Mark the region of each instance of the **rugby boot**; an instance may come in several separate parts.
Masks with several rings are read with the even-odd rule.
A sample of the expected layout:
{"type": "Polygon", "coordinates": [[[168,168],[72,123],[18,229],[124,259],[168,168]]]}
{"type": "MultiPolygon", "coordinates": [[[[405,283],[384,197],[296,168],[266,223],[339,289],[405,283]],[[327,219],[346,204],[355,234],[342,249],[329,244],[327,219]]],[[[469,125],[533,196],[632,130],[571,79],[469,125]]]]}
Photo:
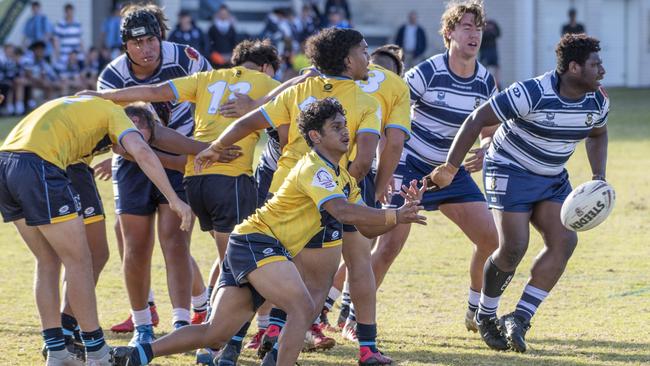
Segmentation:
{"type": "Polygon", "coordinates": [[[465,315],[465,326],[467,330],[467,331],[471,331],[475,333],[478,332],[478,326],[475,319],[476,317],[476,311],[471,311],[473,310],[468,309],[465,315]]]}
{"type": "Polygon", "coordinates": [[[258,331],[245,346],[245,348],[249,349],[253,349],[255,350],[259,348],[261,343],[262,338],[264,335],[266,331],[266,329],[259,329],[258,331]]]}
{"type": "Polygon", "coordinates": [[[267,352],[263,359],[261,364],[259,365],[262,366],[276,366],[276,361],[274,353],[269,351],[270,352],[267,352]]]}
{"type": "Polygon", "coordinates": [[[64,358],[58,358],[53,356],[47,355],[45,366],[83,366],[85,365],[84,361],[83,361],[78,358],[73,354],[69,352],[66,352],[64,358]]]}
{"type": "MultiPolygon", "coordinates": [[[[65,346],[67,350],[80,360],[85,361],[85,348],[82,343],[77,341],[73,336],[64,336],[65,342],[65,346]]],[[[44,344],[41,351],[44,360],[47,360],[47,349],[44,344]]]]}
{"type": "MultiPolygon", "coordinates": [[[[118,333],[126,333],[134,331],[134,324],[132,320],[132,316],[130,314],[127,319],[121,323],[112,326],[111,331],[118,333]]],[[[159,323],[159,318],[156,307],[155,305],[150,305],[150,309],[152,320],[152,324],[155,328],[159,323]]]]}
{"type": "Polygon", "coordinates": [[[378,365],[387,365],[392,364],[392,359],[388,357],[383,355],[380,351],[374,352],[367,346],[360,347],[358,364],[361,366],[378,365]]]}
{"type": "Polygon", "coordinates": [[[152,325],[141,325],[136,327],[133,336],[128,345],[134,347],[138,343],[152,343],[155,339],[152,325]]]}
{"type": "Polygon", "coordinates": [[[236,347],[230,344],[226,344],[224,348],[220,350],[216,357],[214,358],[213,362],[215,366],[236,366],[238,358],[240,354],[236,347]]]}
{"type": "Polygon", "coordinates": [[[347,321],[344,326],[341,334],[344,339],[354,342],[358,342],[356,327],[356,322],[354,321],[347,321]]]}
{"type": "Polygon", "coordinates": [[[281,329],[277,325],[269,325],[264,335],[263,336],[257,353],[259,358],[264,359],[266,354],[272,350],[280,335],[281,329]]]}
{"type": "Polygon", "coordinates": [[[206,320],[207,314],[207,310],[203,310],[205,311],[194,311],[191,319],[191,323],[192,325],[201,324],[206,320]]]}
{"type": "Polygon", "coordinates": [[[328,350],[335,346],[337,342],[333,338],[325,336],[322,332],[321,328],[317,325],[312,325],[310,329],[306,333],[305,340],[305,344],[303,348],[304,352],[305,351],[328,350]]]}
{"type": "Polygon", "coordinates": [[[100,350],[86,355],[86,366],[114,366],[113,350],[109,346],[105,344],[100,350]]]}
{"type": "Polygon", "coordinates": [[[496,317],[490,317],[492,318],[487,318],[477,322],[479,333],[484,342],[492,349],[504,351],[509,349],[508,342],[504,335],[501,331],[496,317]]]}
{"type": "Polygon", "coordinates": [[[500,319],[500,324],[510,347],[515,351],[522,353],[526,351],[527,347],[525,339],[526,332],[530,329],[530,324],[529,322],[518,317],[513,313],[505,315],[500,319]]]}
{"type": "Polygon", "coordinates": [[[201,348],[196,351],[196,364],[200,365],[209,366],[215,366],[214,360],[217,355],[216,351],[209,348],[201,348]]]}

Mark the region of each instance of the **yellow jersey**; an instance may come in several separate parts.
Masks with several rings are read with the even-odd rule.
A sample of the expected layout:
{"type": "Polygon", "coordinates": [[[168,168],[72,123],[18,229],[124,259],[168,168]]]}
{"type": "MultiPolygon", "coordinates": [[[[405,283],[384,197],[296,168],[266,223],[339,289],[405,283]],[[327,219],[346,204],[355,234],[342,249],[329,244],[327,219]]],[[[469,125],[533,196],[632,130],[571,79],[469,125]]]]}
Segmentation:
{"type": "MultiPolygon", "coordinates": [[[[187,101],[195,103],[194,119],[195,123],[194,138],[199,141],[206,142],[213,142],[236,118],[225,117],[219,113],[219,106],[229,100],[235,98],[234,93],[246,94],[253,99],[261,98],[280,84],[264,73],[238,66],[228,69],[214,70],[196,73],[189,76],[170,80],[169,84],[178,102],[183,102],[187,101]]],[[[229,163],[215,163],[202,171],[199,175],[218,174],[229,176],[252,175],[253,160],[255,147],[260,137],[260,130],[239,141],[236,145],[241,147],[241,156],[229,163]]],[[[185,170],[185,176],[191,176],[196,175],[194,171],[194,156],[189,154],[185,170]]]]}
{"type": "Polygon", "coordinates": [[[29,114],[14,127],[0,148],[3,151],[25,151],[34,153],[43,159],[65,170],[67,166],[82,159],[108,151],[113,144],[119,143],[122,137],[128,132],[135,131],[139,133],[130,119],[125,113],[122,107],[102,98],[87,96],[69,96],[52,100],[42,105],[29,114]]]}
{"type": "Polygon", "coordinates": [[[290,172],[276,194],[252,215],[234,228],[233,234],[242,234],[261,233],[275,238],[294,256],[298,254],[312,237],[318,233],[321,228],[337,221],[321,206],[331,199],[342,198],[354,204],[362,203],[360,192],[355,180],[343,166],[336,167],[324,157],[314,150],[301,158],[290,172]]]}
{"type": "Polygon", "coordinates": [[[310,78],[302,83],[287,89],[280,94],[273,100],[264,105],[260,110],[271,125],[275,128],[282,125],[289,124],[288,142],[284,147],[275,173],[269,191],[275,193],[278,189],[298,160],[302,158],[310,149],[298,129],[297,120],[299,113],[314,101],[332,97],[338,100],[346,111],[347,126],[350,138],[349,152],[344,156],[339,164],[345,168],[354,159],[355,143],[356,136],[361,133],[372,133],[380,135],[380,118],[378,114],[379,106],[376,100],[364,92],[349,78],[322,75],[310,78]]]}
{"type": "Polygon", "coordinates": [[[411,134],[410,107],[410,92],[408,86],[405,81],[393,72],[378,65],[371,64],[369,67],[368,80],[364,81],[356,81],[357,85],[365,92],[374,97],[378,102],[380,107],[381,123],[381,130],[383,134],[387,128],[396,128],[402,130],[408,139],[411,134]]]}

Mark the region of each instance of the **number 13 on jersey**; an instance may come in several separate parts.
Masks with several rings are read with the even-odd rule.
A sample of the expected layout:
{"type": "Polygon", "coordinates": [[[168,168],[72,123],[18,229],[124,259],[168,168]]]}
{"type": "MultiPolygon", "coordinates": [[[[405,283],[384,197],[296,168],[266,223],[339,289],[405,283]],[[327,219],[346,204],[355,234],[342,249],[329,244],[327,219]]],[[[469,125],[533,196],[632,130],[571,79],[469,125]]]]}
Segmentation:
{"type": "Polygon", "coordinates": [[[235,98],[234,93],[247,94],[251,89],[251,84],[247,82],[240,82],[233,84],[229,85],[226,81],[218,81],[208,86],[207,90],[212,94],[208,110],[208,114],[215,114],[217,113],[226,89],[231,93],[228,97],[228,100],[231,100],[235,98]]]}

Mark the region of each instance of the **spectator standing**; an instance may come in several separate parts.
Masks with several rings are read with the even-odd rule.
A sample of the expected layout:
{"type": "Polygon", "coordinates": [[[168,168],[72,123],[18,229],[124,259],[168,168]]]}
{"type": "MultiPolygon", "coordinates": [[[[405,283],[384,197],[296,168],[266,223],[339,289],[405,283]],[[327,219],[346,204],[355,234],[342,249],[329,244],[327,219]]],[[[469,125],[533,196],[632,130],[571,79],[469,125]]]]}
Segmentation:
{"type": "Polygon", "coordinates": [[[348,28],[352,21],[352,17],[347,0],[327,0],[325,4],[325,8],[324,14],[326,14],[329,19],[330,14],[335,12],[340,14],[343,20],[345,20],[348,24],[348,28]]]}
{"type": "Polygon", "coordinates": [[[44,43],[46,48],[45,51],[48,57],[51,53],[51,44],[53,29],[52,23],[49,20],[44,14],[41,14],[41,4],[37,1],[31,2],[31,10],[32,14],[26,22],[23,32],[23,45],[27,46],[31,45],[35,42],[40,41],[44,43]]]}
{"type": "Polygon", "coordinates": [[[482,64],[487,68],[494,78],[499,89],[500,89],[500,81],[499,66],[497,44],[497,40],[500,36],[500,29],[498,25],[494,20],[487,19],[483,31],[482,39],[480,48],[479,61],[482,64]]]}
{"type": "Polygon", "coordinates": [[[191,14],[188,10],[181,10],[179,14],[179,19],[176,27],[169,36],[168,41],[176,43],[189,45],[195,49],[205,57],[209,57],[209,49],[206,37],[202,30],[196,26],[191,14]]]}
{"type": "Polygon", "coordinates": [[[405,67],[408,69],[418,63],[419,59],[426,49],[426,34],[423,28],[418,23],[417,18],[417,14],[414,10],[408,13],[408,22],[399,27],[394,42],[404,50],[404,59],[405,67]]]}
{"type": "Polygon", "coordinates": [[[121,14],[120,16],[121,6],[118,4],[114,6],[112,14],[103,21],[101,34],[102,48],[108,49],[111,55],[110,59],[116,58],[121,52],[122,40],[121,42],[120,32],[121,14]]]}
{"type": "Polygon", "coordinates": [[[576,18],[577,12],[575,8],[572,8],[568,10],[569,23],[563,25],[562,30],[562,35],[569,33],[570,34],[576,34],[585,33],[585,28],[583,24],[577,22],[576,18]]]}
{"type": "Polygon", "coordinates": [[[237,35],[234,23],[234,19],[231,15],[227,5],[221,5],[218,11],[214,14],[212,26],[208,29],[208,35],[210,47],[210,60],[215,67],[223,67],[228,65],[234,48],[237,42],[237,35]]]}
{"type": "Polygon", "coordinates": [[[73,52],[77,53],[76,57],[80,61],[84,61],[84,50],[82,38],[82,31],[81,24],[74,19],[74,6],[68,2],[64,7],[64,19],[63,19],[57,23],[54,29],[54,56],[53,63],[67,63],[68,55],[73,52]]]}

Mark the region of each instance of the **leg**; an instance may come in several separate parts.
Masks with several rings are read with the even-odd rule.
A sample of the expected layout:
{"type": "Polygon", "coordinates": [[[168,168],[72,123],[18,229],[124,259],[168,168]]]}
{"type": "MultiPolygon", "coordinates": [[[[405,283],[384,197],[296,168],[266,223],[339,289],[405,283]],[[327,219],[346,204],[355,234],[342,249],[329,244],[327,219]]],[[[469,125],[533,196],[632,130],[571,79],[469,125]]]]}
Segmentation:
{"type": "MultiPolygon", "coordinates": [[[[124,241],[124,249],[123,268],[127,290],[132,310],[137,311],[143,310],[148,308],[148,295],[150,287],[150,277],[151,259],[154,242],[154,235],[153,231],[154,221],[153,215],[145,216],[126,214],[118,214],[124,241]]],[[[135,320],[136,325],[140,325],[136,318],[135,320]]]]}
{"type": "Polygon", "coordinates": [[[36,258],[36,266],[34,284],[35,298],[40,317],[42,329],[58,328],[62,326],[58,306],[60,301],[59,296],[59,284],[61,261],[47,240],[36,227],[27,226],[24,219],[13,221],[18,231],[30,250],[36,258]]]}
{"type": "Polygon", "coordinates": [[[379,237],[378,242],[372,253],[372,266],[377,288],[379,287],[392,264],[401,251],[407,240],[411,226],[410,224],[400,224],[390,231],[379,237]]]}
{"type": "Polygon", "coordinates": [[[223,259],[225,255],[230,233],[221,232],[213,231],[213,234],[217,248],[218,252],[219,258],[215,260],[211,269],[209,280],[209,286],[215,287],[214,286],[219,276],[220,264],[223,259]]]}
{"type": "Polygon", "coordinates": [[[375,278],[373,272],[370,258],[371,244],[371,240],[364,237],[358,232],[344,232],[343,256],[348,266],[348,277],[350,284],[350,292],[355,309],[358,313],[357,320],[359,323],[370,324],[375,324],[376,291],[375,278]]]}
{"type": "Polygon", "coordinates": [[[190,322],[190,307],[192,283],[192,269],[190,253],[190,239],[191,231],[185,232],[180,230],[180,220],[176,214],[171,210],[167,204],[162,204],[158,206],[158,235],[166,265],[167,275],[168,289],[173,309],[175,314],[173,322],[184,322],[183,325],[188,325],[190,322]],[[178,311],[181,309],[185,311],[178,311]]]}
{"type": "Polygon", "coordinates": [[[313,301],[294,264],[288,261],[281,261],[267,264],[251,272],[247,277],[250,282],[260,294],[270,302],[287,312],[287,321],[280,337],[277,361],[276,365],[293,365],[297,359],[303,343],[306,331],[313,320],[316,308],[313,301]]]}

